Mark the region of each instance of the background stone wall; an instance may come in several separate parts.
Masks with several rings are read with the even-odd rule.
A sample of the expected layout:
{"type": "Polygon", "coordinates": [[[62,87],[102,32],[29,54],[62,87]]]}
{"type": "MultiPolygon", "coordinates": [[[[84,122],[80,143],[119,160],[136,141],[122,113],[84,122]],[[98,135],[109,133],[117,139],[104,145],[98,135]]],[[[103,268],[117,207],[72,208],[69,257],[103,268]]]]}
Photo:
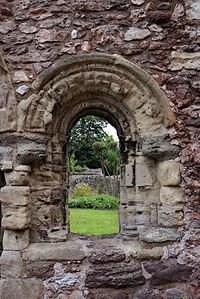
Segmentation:
{"type": "Polygon", "coordinates": [[[69,189],[68,193],[69,197],[73,196],[76,186],[83,184],[83,183],[89,185],[91,188],[92,193],[97,194],[107,194],[114,195],[113,191],[114,193],[115,191],[115,195],[119,196],[120,192],[119,179],[112,177],[104,177],[102,173],[101,169],[96,169],[92,170],[92,169],[87,172],[86,170],[84,173],[71,173],[69,177],[69,189]]]}
{"type": "MultiPolygon", "coordinates": [[[[132,298],[134,292],[134,298],[173,298],[173,294],[178,298],[184,297],[189,298],[199,298],[200,290],[199,280],[200,240],[199,235],[200,231],[199,168],[200,163],[199,144],[200,111],[199,101],[200,80],[199,76],[200,64],[200,5],[194,0],[155,1],[143,0],[109,0],[95,1],[73,0],[66,1],[60,0],[14,0],[4,1],[0,0],[0,46],[9,70],[12,82],[8,81],[7,74],[2,76],[6,86],[14,87],[17,103],[31,95],[32,83],[42,71],[51,65],[63,55],[72,55],[95,52],[119,54],[142,67],[156,80],[169,98],[171,107],[176,115],[176,133],[174,133],[174,144],[181,147],[180,160],[182,167],[182,181],[187,201],[185,208],[185,224],[181,243],[167,247],[164,253],[156,255],[163,255],[163,263],[155,262],[137,265],[127,265],[127,259],[134,256],[134,250],[125,256],[118,252],[110,253],[106,246],[104,257],[98,257],[98,253],[94,249],[93,257],[90,261],[92,264],[87,281],[87,285],[91,290],[87,296],[87,289],[79,291],[78,298],[103,298],[132,298]],[[107,273],[107,278],[104,282],[104,291],[98,289],[102,283],[102,279],[107,273]],[[120,283],[125,288],[122,293],[118,288],[120,283]],[[118,272],[121,268],[125,269],[123,276],[118,272]],[[191,269],[196,269],[190,277],[191,269]],[[107,262],[111,263],[108,270],[107,262]],[[180,267],[183,263],[188,266],[180,267]]],[[[48,263],[44,262],[42,266],[46,266],[47,271],[40,276],[43,252],[26,264],[26,277],[31,277],[25,284],[25,291],[28,284],[35,287],[33,277],[43,280],[52,276],[53,263],[51,256],[48,263]]],[[[10,296],[6,287],[7,280],[1,280],[0,298],[13,298],[18,284],[13,284],[10,296]]],[[[15,270],[7,265],[1,266],[12,278],[17,267],[21,268],[20,257],[13,255],[9,257],[11,261],[19,261],[15,265],[15,270]]],[[[77,266],[82,258],[78,255],[72,257],[71,268],[65,264],[66,271],[82,271],[82,266],[77,266]]],[[[32,298],[39,298],[40,287],[36,286],[38,291],[32,294],[32,298]]],[[[146,257],[154,258],[149,251],[146,247],[146,257]]],[[[1,153],[0,157],[7,154],[7,148],[1,153]]],[[[52,298],[58,298],[60,294],[54,293],[52,298]]],[[[16,243],[7,236],[5,240],[16,243]]],[[[13,97],[13,90],[8,97],[13,97]]],[[[64,258],[60,255],[59,262],[64,258]]],[[[17,295],[16,299],[24,297],[17,295]]],[[[11,132],[16,124],[10,128],[11,132]]],[[[70,292],[64,296],[71,296],[70,292]]],[[[1,108],[5,107],[2,102],[1,108]]],[[[47,282],[46,289],[49,291],[47,282]]]]}

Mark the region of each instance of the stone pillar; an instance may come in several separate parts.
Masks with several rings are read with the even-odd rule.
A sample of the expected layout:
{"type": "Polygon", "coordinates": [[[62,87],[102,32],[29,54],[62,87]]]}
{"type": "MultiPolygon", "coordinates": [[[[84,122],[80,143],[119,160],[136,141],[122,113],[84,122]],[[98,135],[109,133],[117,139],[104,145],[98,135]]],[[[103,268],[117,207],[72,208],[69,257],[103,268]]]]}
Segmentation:
{"type": "Polygon", "coordinates": [[[19,165],[11,172],[5,172],[5,178],[7,185],[2,188],[0,194],[0,199],[2,206],[2,212],[3,216],[2,221],[2,226],[4,230],[3,243],[3,251],[0,262],[1,262],[1,278],[20,278],[23,272],[22,250],[29,246],[29,229],[28,229],[30,221],[30,195],[29,178],[30,167],[23,165],[19,165]]]}

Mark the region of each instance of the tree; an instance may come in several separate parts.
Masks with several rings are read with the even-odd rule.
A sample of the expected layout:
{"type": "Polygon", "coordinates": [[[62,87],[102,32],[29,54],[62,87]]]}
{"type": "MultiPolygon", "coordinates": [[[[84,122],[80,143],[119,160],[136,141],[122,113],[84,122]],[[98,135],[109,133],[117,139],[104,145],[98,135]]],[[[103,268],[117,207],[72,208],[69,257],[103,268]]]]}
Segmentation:
{"type": "Polygon", "coordinates": [[[97,141],[101,140],[107,136],[108,136],[104,129],[107,126],[108,122],[99,117],[95,116],[85,116],[80,119],[74,126],[71,130],[70,134],[69,151],[69,155],[73,157],[81,167],[85,166],[89,168],[97,168],[101,167],[100,161],[94,152],[92,148],[93,143],[97,141]]]}
{"type": "Polygon", "coordinates": [[[103,140],[93,143],[93,149],[95,153],[99,158],[101,165],[102,171],[105,177],[105,181],[107,185],[111,184],[112,194],[115,195],[117,194],[118,178],[120,162],[120,156],[119,152],[118,143],[114,140],[112,136],[108,136],[103,139],[103,140]],[[106,180],[106,176],[110,177],[112,175],[114,179],[112,184],[112,180],[106,180]]]}

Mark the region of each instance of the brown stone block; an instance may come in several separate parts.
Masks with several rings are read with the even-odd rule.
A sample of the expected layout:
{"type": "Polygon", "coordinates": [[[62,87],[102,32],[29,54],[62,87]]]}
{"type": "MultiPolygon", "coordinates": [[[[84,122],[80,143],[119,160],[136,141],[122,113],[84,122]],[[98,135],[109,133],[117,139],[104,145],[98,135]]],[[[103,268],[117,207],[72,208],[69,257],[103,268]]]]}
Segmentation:
{"type": "Polygon", "coordinates": [[[87,274],[86,281],[86,286],[92,288],[111,287],[115,288],[128,287],[133,287],[138,286],[144,284],[145,280],[143,276],[142,271],[140,264],[136,262],[137,263],[109,263],[97,265],[93,265],[89,270],[87,274]]]}
{"type": "Polygon", "coordinates": [[[183,224],[184,219],[183,218],[184,214],[183,210],[183,206],[182,204],[178,205],[168,205],[164,204],[160,207],[158,207],[158,225],[166,227],[173,227],[182,226],[183,224]]]}
{"type": "Polygon", "coordinates": [[[150,228],[147,228],[140,232],[140,240],[150,243],[154,243],[154,242],[158,243],[170,241],[175,241],[180,238],[180,234],[178,230],[175,228],[167,228],[158,227],[154,227],[150,228]]]}
{"type": "Polygon", "coordinates": [[[80,244],[68,241],[68,242],[55,243],[54,242],[53,247],[51,243],[43,243],[41,247],[41,243],[37,243],[31,244],[27,252],[27,256],[29,260],[33,261],[37,260],[52,261],[79,261],[84,259],[85,258],[85,254],[84,249],[80,244]]]}
{"type": "Polygon", "coordinates": [[[23,270],[23,264],[21,255],[20,251],[3,251],[0,262],[1,266],[1,277],[4,278],[16,278],[21,277],[23,270]]]}
{"type": "Polygon", "coordinates": [[[0,201],[7,206],[14,207],[27,206],[30,202],[30,197],[29,199],[30,191],[30,187],[20,186],[15,187],[13,186],[6,186],[1,189],[0,197],[0,201]]]}
{"type": "Polygon", "coordinates": [[[168,160],[170,161],[164,161],[159,163],[158,166],[158,174],[157,172],[158,180],[162,186],[176,186],[180,185],[181,180],[180,175],[180,163],[172,160],[168,160]]]}
{"type": "Polygon", "coordinates": [[[89,299],[133,299],[133,289],[122,288],[124,289],[122,290],[116,290],[109,288],[101,288],[99,289],[91,289],[87,297],[89,299]]]}
{"type": "MultiPolygon", "coordinates": [[[[37,142],[30,142],[32,143],[22,144],[18,145],[17,150],[17,158],[21,165],[22,164],[29,165],[36,162],[43,160],[46,156],[46,145],[42,144],[38,144],[37,142]]],[[[44,111],[41,111],[42,115],[41,114],[42,118],[44,114],[44,111]]],[[[38,124],[38,119],[37,122],[38,124]]]]}
{"type": "Polygon", "coordinates": [[[171,259],[164,262],[159,262],[149,263],[145,265],[145,268],[152,276],[150,280],[151,285],[156,286],[154,285],[159,285],[176,282],[184,282],[189,281],[194,268],[190,266],[183,264],[179,264],[175,259],[171,259]]]}
{"type": "Polygon", "coordinates": [[[181,187],[161,187],[160,192],[160,202],[163,204],[172,206],[174,205],[181,204],[182,202],[182,205],[185,201],[183,190],[181,187]]]}
{"type": "Polygon", "coordinates": [[[89,258],[90,262],[95,263],[100,263],[113,262],[117,262],[121,261],[125,259],[125,254],[121,249],[111,246],[106,246],[108,247],[102,246],[101,248],[95,249],[90,253],[90,257],[89,258]]]}
{"type": "Polygon", "coordinates": [[[27,228],[26,230],[21,232],[8,230],[5,229],[3,235],[3,249],[6,250],[22,250],[28,247],[29,243],[29,231],[27,228]]]}
{"type": "Polygon", "coordinates": [[[29,299],[27,298],[35,299],[39,299],[43,298],[43,285],[41,280],[33,278],[29,279],[18,279],[14,278],[10,279],[9,278],[7,279],[1,279],[0,284],[0,298],[3,299],[29,299]]]}
{"type": "Polygon", "coordinates": [[[3,215],[2,222],[2,226],[4,229],[13,230],[23,230],[27,228],[30,222],[30,212],[29,208],[25,206],[17,207],[12,207],[4,206],[3,204],[2,209],[3,215]]]}
{"type": "Polygon", "coordinates": [[[165,295],[165,299],[176,299],[174,298],[179,299],[193,299],[194,297],[188,292],[187,291],[176,288],[173,288],[166,290],[165,295]]]}
{"type": "Polygon", "coordinates": [[[12,171],[14,172],[5,172],[5,178],[8,185],[17,186],[27,186],[29,184],[29,180],[28,173],[26,172],[12,171]]]}

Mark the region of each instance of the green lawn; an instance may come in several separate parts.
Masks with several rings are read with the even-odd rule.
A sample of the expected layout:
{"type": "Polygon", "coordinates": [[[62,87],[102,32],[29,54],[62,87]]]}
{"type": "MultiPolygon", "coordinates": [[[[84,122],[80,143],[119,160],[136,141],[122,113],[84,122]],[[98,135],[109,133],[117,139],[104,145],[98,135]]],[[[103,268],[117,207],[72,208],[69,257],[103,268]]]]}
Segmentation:
{"type": "Polygon", "coordinates": [[[80,209],[70,209],[70,231],[74,233],[84,234],[87,235],[98,235],[111,234],[118,233],[119,231],[118,210],[102,210],[80,209]]]}

